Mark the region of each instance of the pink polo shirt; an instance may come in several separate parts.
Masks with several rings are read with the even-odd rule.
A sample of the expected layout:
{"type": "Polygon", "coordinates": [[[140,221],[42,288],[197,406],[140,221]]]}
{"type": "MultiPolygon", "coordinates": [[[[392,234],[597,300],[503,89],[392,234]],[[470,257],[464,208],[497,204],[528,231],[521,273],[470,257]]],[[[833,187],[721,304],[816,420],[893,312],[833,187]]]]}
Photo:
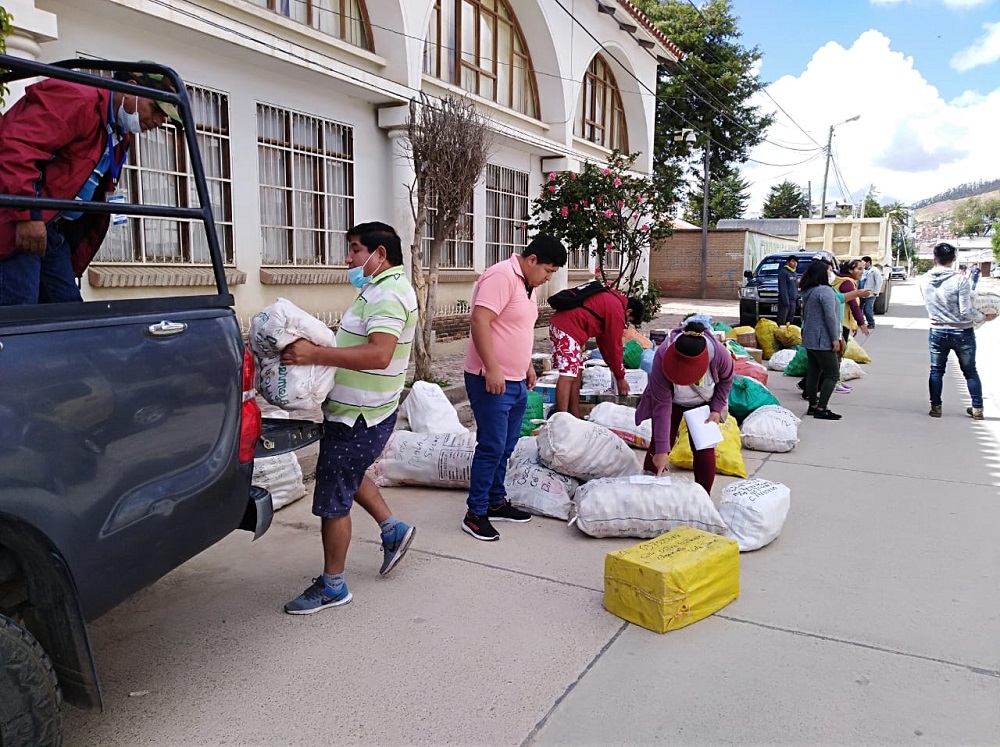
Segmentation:
{"type": "MultiPolygon", "coordinates": [[[[472,306],[482,306],[498,314],[491,324],[493,350],[504,376],[507,381],[523,381],[530,364],[534,341],[534,326],[538,316],[537,299],[534,292],[528,296],[517,255],[512,255],[508,261],[498,263],[488,268],[480,277],[473,291],[472,306]]],[[[485,366],[470,336],[464,368],[466,372],[481,375],[485,375],[485,366]]]]}

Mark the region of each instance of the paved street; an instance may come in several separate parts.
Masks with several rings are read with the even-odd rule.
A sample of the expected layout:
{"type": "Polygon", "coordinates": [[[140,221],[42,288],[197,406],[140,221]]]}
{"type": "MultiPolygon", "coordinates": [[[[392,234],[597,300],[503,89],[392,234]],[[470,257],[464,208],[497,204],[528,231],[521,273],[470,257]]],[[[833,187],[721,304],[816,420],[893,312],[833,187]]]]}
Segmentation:
{"type": "MultiPolygon", "coordinates": [[[[358,512],[348,571],[353,604],[307,617],[285,616],[281,605],[302,590],[321,567],[318,526],[305,499],[278,513],[274,528],[256,544],[237,533],[95,623],[91,630],[107,708],[102,715],[67,709],[67,745],[592,744],[844,744],[875,743],[982,744],[1000,741],[1000,526],[1000,321],[980,331],[980,366],[987,394],[987,421],[975,424],[964,414],[968,399],[957,366],[948,374],[942,420],[927,417],[927,321],[913,280],[896,287],[890,316],[880,318],[866,348],[874,359],[851,395],[834,395],[841,422],[803,421],[798,448],[788,454],[744,453],[752,475],[783,482],[792,490],[792,508],[782,536],[768,548],[741,556],[741,596],[718,614],[680,631],[659,635],[625,623],[602,608],[604,554],[637,541],[594,540],[560,522],[537,518],[527,525],[502,525],[500,543],[477,543],[459,530],[465,495],[455,490],[388,489],[385,495],[398,515],[420,527],[413,549],[392,576],[380,578],[376,525],[358,512]]],[[[791,379],[772,372],[771,387],[786,406],[801,414],[806,408],[791,379]]],[[[730,477],[716,483],[716,498],[730,477]]]]}

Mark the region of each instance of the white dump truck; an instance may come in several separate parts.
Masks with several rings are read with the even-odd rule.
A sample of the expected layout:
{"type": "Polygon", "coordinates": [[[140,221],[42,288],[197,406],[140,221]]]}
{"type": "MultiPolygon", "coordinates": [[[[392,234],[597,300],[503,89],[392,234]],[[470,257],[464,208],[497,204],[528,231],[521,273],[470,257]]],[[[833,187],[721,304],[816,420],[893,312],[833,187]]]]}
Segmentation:
{"type": "Polygon", "coordinates": [[[798,241],[802,251],[825,251],[831,253],[840,261],[867,256],[871,257],[873,264],[880,267],[883,277],[883,285],[874,307],[875,314],[886,314],[891,299],[892,281],[891,277],[892,261],[892,226],[889,217],[876,218],[846,218],[800,219],[798,241]]]}

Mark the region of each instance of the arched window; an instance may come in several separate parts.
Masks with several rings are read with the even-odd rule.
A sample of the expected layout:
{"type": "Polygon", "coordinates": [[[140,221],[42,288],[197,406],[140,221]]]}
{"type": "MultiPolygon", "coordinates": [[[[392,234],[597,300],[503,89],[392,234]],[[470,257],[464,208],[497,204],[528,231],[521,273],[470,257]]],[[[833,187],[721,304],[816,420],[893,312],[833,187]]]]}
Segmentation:
{"type": "Polygon", "coordinates": [[[626,121],[620,92],[613,72],[603,56],[598,54],[592,60],[585,74],[581,94],[581,103],[574,128],[576,135],[608,149],[628,153],[628,138],[626,121]]]}
{"type": "Polygon", "coordinates": [[[304,24],[366,50],[374,51],[364,0],[250,0],[255,4],[304,24]]]}
{"type": "Polygon", "coordinates": [[[506,0],[436,0],[425,41],[424,72],[458,86],[467,91],[534,118],[538,117],[537,88],[527,47],[516,19],[506,0]]]}

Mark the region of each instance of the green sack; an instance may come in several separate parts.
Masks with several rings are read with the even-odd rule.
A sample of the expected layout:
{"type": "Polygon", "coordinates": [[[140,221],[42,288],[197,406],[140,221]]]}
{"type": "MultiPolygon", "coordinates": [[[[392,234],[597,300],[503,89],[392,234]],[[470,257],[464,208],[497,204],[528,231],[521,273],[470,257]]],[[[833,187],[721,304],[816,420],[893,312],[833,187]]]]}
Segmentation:
{"type": "Polygon", "coordinates": [[[643,350],[640,344],[636,340],[631,340],[624,345],[623,352],[623,359],[625,368],[630,369],[638,369],[641,365],[643,350]]]}
{"type": "Polygon", "coordinates": [[[734,340],[731,339],[726,341],[725,345],[736,358],[750,358],[751,356],[744,347],[734,340]]]}
{"type": "Polygon", "coordinates": [[[528,390],[527,405],[522,420],[520,436],[529,436],[535,429],[538,426],[530,421],[534,420],[539,420],[544,419],[544,400],[541,394],[533,390],[528,390]]]}
{"type": "Polygon", "coordinates": [[[720,322],[714,322],[712,325],[712,329],[715,331],[722,331],[727,333],[732,331],[732,327],[724,323],[720,322]]]}
{"type": "Polygon", "coordinates": [[[738,423],[742,424],[743,420],[752,412],[765,405],[780,405],[779,401],[766,386],[749,377],[736,375],[729,396],[729,411],[738,423]]]}
{"type": "Polygon", "coordinates": [[[803,347],[799,345],[797,351],[794,357],[787,366],[784,371],[784,375],[789,376],[801,377],[806,375],[808,365],[807,350],[803,347]]]}

